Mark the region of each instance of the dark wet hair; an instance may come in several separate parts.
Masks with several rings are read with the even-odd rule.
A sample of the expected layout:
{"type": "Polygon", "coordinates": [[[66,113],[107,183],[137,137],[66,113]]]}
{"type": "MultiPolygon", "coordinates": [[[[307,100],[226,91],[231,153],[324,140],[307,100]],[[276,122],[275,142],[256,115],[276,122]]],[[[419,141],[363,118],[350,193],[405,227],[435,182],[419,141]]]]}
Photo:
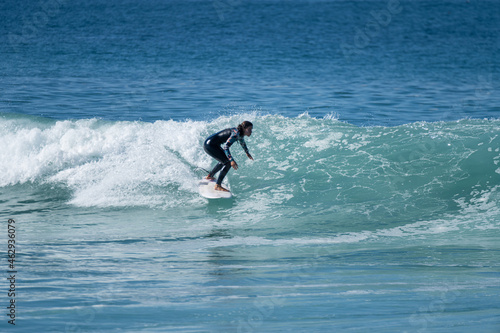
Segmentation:
{"type": "Polygon", "coordinates": [[[240,135],[242,135],[244,134],[244,130],[248,128],[249,127],[253,127],[253,124],[249,121],[243,121],[237,128],[240,135]]]}

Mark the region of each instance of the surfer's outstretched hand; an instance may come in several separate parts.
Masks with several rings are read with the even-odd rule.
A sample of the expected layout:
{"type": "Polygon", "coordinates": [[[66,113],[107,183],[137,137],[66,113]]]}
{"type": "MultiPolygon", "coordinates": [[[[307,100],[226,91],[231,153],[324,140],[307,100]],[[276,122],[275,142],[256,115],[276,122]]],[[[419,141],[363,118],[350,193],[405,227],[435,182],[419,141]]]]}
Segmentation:
{"type": "Polygon", "coordinates": [[[252,160],[254,160],[252,156],[249,154],[247,154],[247,157],[252,160]]]}
{"type": "Polygon", "coordinates": [[[231,161],[231,165],[236,171],[238,168],[238,166],[236,162],[235,161],[231,161]]]}

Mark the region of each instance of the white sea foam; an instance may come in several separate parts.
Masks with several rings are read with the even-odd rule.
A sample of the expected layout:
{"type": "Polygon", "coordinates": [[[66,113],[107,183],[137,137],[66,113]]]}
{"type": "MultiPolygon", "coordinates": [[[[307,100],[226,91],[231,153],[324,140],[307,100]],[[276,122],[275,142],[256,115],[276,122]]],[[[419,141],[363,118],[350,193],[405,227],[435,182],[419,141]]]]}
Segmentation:
{"type": "Polygon", "coordinates": [[[4,144],[0,152],[0,174],[0,186],[12,185],[29,181],[34,182],[57,182],[66,184],[76,192],[72,203],[79,205],[110,205],[157,204],[165,201],[162,191],[153,191],[158,187],[174,187],[182,191],[195,192],[193,166],[210,164],[209,158],[201,151],[202,132],[207,132],[207,124],[191,122],[181,123],[170,121],[162,121],[154,123],[121,122],[109,123],[93,119],[91,120],[59,121],[45,128],[22,128],[1,137],[4,144]]]}
{"type": "MultiPolygon", "coordinates": [[[[485,132],[480,138],[470,137],[479,130],[467,122],[463,124],[461,135],[454,133],[454,146],[447,146],[449,133],[443,124],[418,124],[393,128],[359,128],[331,119],[314,119],[306,114],[294,119],[278,116],[259,116],[255,114],[244,114],[207,121],[108,122],[96,119],[56,121],[44,119],[16,118],[0,118],[0,187],[30,182],[59,184],[72,190],[71,204],[84,207],[93,206],[105,207],[132,206],[165,207],[207,203],[197,195],[198,166],[207,169],[215,163],[202,149],[204,138],[220,129],[233,126],[246,119],[254,121],[254,135],[246,140],[255,161],[248,161],[237,144],[232,149],[241,169],[230,173],[227,180],[238,180],[239,187],[234,190],[237,197],[243,198],[231,211],[238,219],[254,223],[287,215],[289,210],[278,208],[285,205],[296,205],[314,214],[313,206],[322,211],[341,211],[345,214],[371,215],[377,209],[390,216],[430,207],[437,210],[454,203],[469,216],[482,206],[482,211],[493,210],[498,200],[495,184],[498,155],[497,138],[488,134],[491,128],[481,123],[485,132]],[[474,189],[453,189],[457,182],[467,183],[472,172],[484,165],[491,169],[487,176],[474,178],[474,189]],[[426,141],[432,133],[436,134],[432,141],[426,141]]],[[[379,231],[379,236],[411,234],[407,226],[379,231]]],[[[440,224],[426,229],[426,233],[456,230],[453,225],[440,224]]],[[[347,235],[326,242],[351,242],[347,235]]],[[[375,236],[363,234],[355,236],[354,240],[375,236]]]]}

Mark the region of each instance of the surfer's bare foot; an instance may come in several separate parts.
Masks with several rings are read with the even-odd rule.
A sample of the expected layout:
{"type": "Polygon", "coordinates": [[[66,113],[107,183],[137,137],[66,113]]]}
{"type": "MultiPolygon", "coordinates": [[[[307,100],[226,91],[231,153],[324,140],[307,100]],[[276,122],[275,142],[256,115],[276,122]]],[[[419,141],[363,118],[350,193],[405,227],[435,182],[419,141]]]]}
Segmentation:
{"type": "Polygon", "coordinates": [[[211,180],[209,181],[215,180],[215,178],[209,175],[204,178],[207,180],[211,180]]]}
{"type": "Polygon", "coordinates": [[[216,191],[219,191],[230,192],[230,191],[226,189],[219,185],[216,185],[215,188],[216,191]]]}

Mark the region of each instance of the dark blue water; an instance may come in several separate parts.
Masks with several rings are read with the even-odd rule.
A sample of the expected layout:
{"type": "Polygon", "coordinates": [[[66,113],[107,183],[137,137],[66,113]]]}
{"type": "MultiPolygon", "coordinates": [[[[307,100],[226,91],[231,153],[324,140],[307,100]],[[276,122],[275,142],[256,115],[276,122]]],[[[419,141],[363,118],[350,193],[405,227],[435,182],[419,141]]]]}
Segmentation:
{"type": "Polygon", "coordinates": [[[241,0],[163,1],[46,0],[29,2],[3,1],[0,6],[0,219],[5,231],[0,234],[2,257],[0,282],[1,332],[334,332],[499,332],[500,156],[499,37],[500,1],[299,1],[247,1],[241,0]],[[233,200],[208,201],[198,195],[197,182],[214,162],[202,149],[203,140],[214,132],[245,120],[254,122],[254,134],[246,140],[255,161],[248,161],[239,147],[230,148],[241,168],[230,171],[224,183],[233,191],[233,200]],[[16,295],[9,295],[7,250],[9,218],[16,222],[16,295]],[[15,328],[6,313],[12,299],[16,302],[15,328]]]}
{"type": "Polygon", "coordinates": [[[336,113],[340,119],[356,125],[395,125],[417,121],[455,120],[467,117],[476,118],[499,117],[498,77],[499,69],[499,4],[494,1],[253,1],[222,0],[212,1],[51,1],[28,4],[9,2],[2,5],[2,30],[1,35],[2,111],[46,116],[58,119],[98,117],[112,120],[211,119],[219,115],[255,109],[267,113],[295,116],[305,112],[317,117],[336,113]]]}

